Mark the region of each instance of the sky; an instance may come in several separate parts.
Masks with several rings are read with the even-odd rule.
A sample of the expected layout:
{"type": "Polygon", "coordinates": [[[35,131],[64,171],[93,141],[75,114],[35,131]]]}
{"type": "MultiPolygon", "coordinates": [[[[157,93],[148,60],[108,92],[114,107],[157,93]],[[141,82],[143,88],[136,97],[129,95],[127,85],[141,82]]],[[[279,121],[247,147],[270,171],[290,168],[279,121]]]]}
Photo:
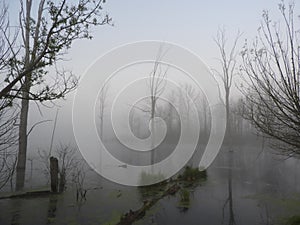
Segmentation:
{"type": "MultiPolygon", "coordinates": [[[[240,44],[241,46],[245,38],[250,40],[254,39],[257,34],[257,30],[260,24],[262,12],[264,10],[269,10],[272,17],[275,21],[279,19],[278,6],[279,1],[273,0],[246,0],[226,0],[228,1],[214,0],[207,1],[199,0],[188,0],[184,1],[174,0],[153,0],[149,1],[141,0],[126,0],[128,1],[107,0],[104,6],[104,12],[109,13],[113,20],[114,26],[103,26],[94,28],[92,33],[94,37],[92,40],[80,40],[73,43],[72,47],[64,57],[68,60],[63,62],[64,67],[72,70],[77,76],[82,76],[87,69],[95,59],[109,51],[113,48],[128,43],[145,40],[157,40],[175,43],[192,51],[198,55],[207,66],[214,68],[218,67],[216,58],[219,57],[217,48],[213,40],[219,27],[225,27],[229,41],[233,39],[239,29],[243,34],[240,44]]],[[[72,127],[72,107],[73,93],[65,101],[59,102],[60,108],[57,127],[55,137],[55,143],[63,141],[73,143],[74,139],[72,127]]],[[[49,123],[45,123],[36,128],[31,134],[29,140],[29,151],[35,151],[39,148],[47,148],[50,144],[50,138],[53,124],[49,123]]],[[[43,116],[39,114],[36,106],[32,103],[29,123],[33,124],[39,120],[54,119],[56,108],[51,109],[42,108],[43,116]]],[[[11,19],[16,14],[19,4],[17,0],[8,1],[11,19]]]]}
{"type": "Polygon", "coordinates": [[[104,9],[113,17],[114,27],[99,27],[94,33],[94,39],[91,41],[79,41],[73,45],[72,51],[70,51],[73,62],[78,62],[77,67],[83,70],[94,58],[115,47],[130,42],[145,40],[158,40],[177,43],[193,51],[197,54],[208,64],[213,64],[218,54],[217,49],[213,40],[219,27],[225,27],[229,39],[235,36],[239,29],[244,34],[243,38],[254,38],[261,19],[262,11],[266,9],[270,11],[274,18],[278,18],[278,1],[271,0],[259,1],[241,1],[239,0],[219,1],[214,0],[210,1],[197,0],[190,1],[168,0],[160,1],[156,0],[150,1],[135,0],[123,1],[112,0],[106,2],[104,9]],[[82,55],[87,56],[82,60],[82,55]]]}

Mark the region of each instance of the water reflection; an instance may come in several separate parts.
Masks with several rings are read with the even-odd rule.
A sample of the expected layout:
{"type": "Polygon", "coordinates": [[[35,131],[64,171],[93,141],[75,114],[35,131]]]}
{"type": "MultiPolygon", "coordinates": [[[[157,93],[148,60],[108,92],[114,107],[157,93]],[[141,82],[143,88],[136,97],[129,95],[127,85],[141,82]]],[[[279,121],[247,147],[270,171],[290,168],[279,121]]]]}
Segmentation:
{"type": "Polygon", "coordinates": [[[12,202],[12,207],[13,211],[12,209],[11,221],[11,225],[20,225],[20,221],[22,213],[21,208],[22,210],[22,201],[19,201],[17,200],[12,202]]]}
{"type": "Polygon", "coordinates": [[[224,212],[226,207],[228,207],[228,217],[229,215],[228,221],[228,225],[236,225],[234,212],[233,201],[232,181],[232,168],[234,155],[234,151],[230,149],[229,153],[228,154],[228,197],[225,202],[223,208],[222,224],[226,224],[224,222],[225,218],[224,217],[225,212],[224,212]]]}
{"type": "Polygon", "coordinates": [[[55,223],[54,222],[56,217],[57,205],[58,200],[57,196],[50,196],[49,199],[48,207],[47,218],[47,225],[55,223]]]}
{"type": "MultiPolygon", "coordinates": [[[[207,181],[198,183],[195,187],[187,188],[190,194],[178,192],[175,196],[168,196],[161,199],[148,211],[145,216],[138,224],[149,224],[166,225],[187,224],[191,225],[206,224],[216,225],[225,224],[234,225],[273,224],[285,217],[299,214],[300,200],[299,177],[299,161],[295,159],[283,160],[267,151],[262,152],[260,146],[236,146],[233,152],[229,152],[227,148],[222,149],[216,160],[207,172],[207,181]]],[[[120,216],[130,210],[136,210],[142,207],[144,201],[152,197],[162,189],[164,185],[158,186],[155,192],[135,187],[127,187],[109,182],[95,174],[91,174],[87,181],[91,188],[100,186],[104,188],[92,189],[87,194],[85,202],[78,211],[75,193],[70,189],[61,197],[62,201],[53,195],[48,198],[14,199],[0,200],[0,224],[66,224],[70,223],[77,224],[116,224],[119,220],[120,216]]]]}

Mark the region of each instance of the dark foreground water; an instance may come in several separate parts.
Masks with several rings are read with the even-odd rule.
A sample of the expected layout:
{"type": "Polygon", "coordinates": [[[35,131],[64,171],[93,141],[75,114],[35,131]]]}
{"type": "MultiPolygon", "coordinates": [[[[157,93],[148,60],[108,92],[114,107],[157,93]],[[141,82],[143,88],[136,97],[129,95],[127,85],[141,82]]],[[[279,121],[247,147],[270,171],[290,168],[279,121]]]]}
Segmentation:
{"type": "MultiPolygon", "coordinates": [[[[179,193],[162,199],[146,213],[146,217],[134,224],[181,225],[197,225],[201,224],[208,225],[234,224],[238,225],[281,224],[286,224],[287,218],[296,215],[300,215],[300,173],[298,160],[294,159],[284,160],[266,150],[262,151],[260,147],[249,146],[245,147],[239,146],[229,150],[224,148],[207,172],[207,180],[199,184],[191,193],[189,207],[183,209],[180,205],[180,198],[179,193]],[[232,156],[232,175],[230,180],[228,160],[232,156]]],[[[136,210],[142,206],[143,197],[139,188],[122,186],[103,180],[95,174],[89,177],[88,184],[94,190],[89,190],[87,194],[87,200],[80,203],[76,202],[75,194],[70,187],[67,192],[62,195],[33,198],[12,199],[0,200],[0,224],[21,224],[28,225],[51,224],[68,224],[72,225],[81,224],[116,224],[119,220],[121,214],[127,212],[131,209],[136,210]]]]}

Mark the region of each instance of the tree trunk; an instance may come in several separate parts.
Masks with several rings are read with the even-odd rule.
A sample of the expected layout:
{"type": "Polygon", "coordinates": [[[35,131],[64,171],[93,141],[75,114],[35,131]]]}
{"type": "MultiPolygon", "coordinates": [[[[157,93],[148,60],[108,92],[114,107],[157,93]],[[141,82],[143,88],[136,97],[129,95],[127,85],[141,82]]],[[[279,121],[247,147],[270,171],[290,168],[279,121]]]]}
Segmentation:
{"type": "Polygon", "coordinates": [[[155,162],[155,154],[154,150],[155,142],[155,131],[154,118],[152,118],[151,129],[151,134],[152,132],[151,137],[151,163],[150,161],[152,168],[155,162]]]}
{"type": "MultiPolygon", "coordinates": [[[[100,110],[100,140],[103,144],[104,139],[103,141],[103,121],[104,123],[103,116],[103,105],[100,110]]],[[[100,155],[100,166],[99,164],[100,173],[102,173],[102,168],[103,160],[102,151],[101,149],[99,153],[100,155]]]]}
{"type": "Polygon", "coordinates": [[[228,183],[228,192],[229,210],[229,225],[233,225],[237,223],[235,223],[235,218],[233,204],[233,200],[232,183],[232,176],[233,156],[233,152],[230,152],[229,159],[229,166],[228,183]]]}
{"type": "Polygon", "coordinates": [[[22,95],[21,108],[20,118],[19,133],[19,146],[18,157],[16,173],[16,190],[18,191],[23,189],[24,187],[25,179],[26,165],[27,143],[27,125],[28,119],[29,103],[28,96],[29,98],[30,81],[31,77],[27,77],[26,76],[22,95]]]}
{"type": "MultiPolygon", "coordinates": [[[[25,179],[26,165],[27,143],[27,124],[28,120],[29,102],[29,94],[31,83],[31,74],[28,74],[25,78],[21,89],[22,93],[21,108],[20,118],[19,133],[19,146],[17,166],[16,175],[16,191],[20,190],[24,188],[25,179]]],[[[25,33],[25,37],[24,42],[25,52],[24,67],[27,68],[29,64],[30,60],[30,17],[32,1],[28,0],[26,3],[26,12],[25,33]]]]}
{"type": "Polygon", "coordinates": [[[228,170],[229,168],[228,175],[228,191],[229,211],[229,225],[234,225],[236,224],[235,221],[233,205],[233,200],[232,181],[232,177],[233,157],[234,151],[233,153],[232,145],[231,134],[232,134],[230,110],[230,101],[229,99],[230,89],[228,86],[227,88],[225,88],[226,94],[225,92],[226,110],[226,115],[227,123],[226,132],[227,140],[229,145],[228,160],[228,170]]]}
{"type": "Polygon", "coordinates": [[[155,142],[155,126],[154,122],[155,112],[155,103],[156,105],[155,99],[153,102],[152,100],[151,113],[151,122],[152,120],[151,125],[151,163],[150,161],[152,168],[152,173],[153,171],[153,167],[155,160],[155,154],[154,150],[155,142]]]}
{"type": "Polygon", "coordinates": [[[229,148],[233,147],[231,145],[232,142],[231,137],[232,130],[231,126],[232,126],[231,120],[230,109],[230,98],[229,100],[230,92],[230,88],[228,87],[226,88],[225,89],[225,99],[226,115],[226,128],[225,139],[229,146],[229,148]]]}
{"type": "Polygon", "coordinates": [[[230,88],[226,89],[225,98],[226,115],[226,117],[227,123],[226,128],[227,137],[230,138],[229,135],[230,137],[231,129],[230,113],[229,93],[229,89],[230,88]]]}

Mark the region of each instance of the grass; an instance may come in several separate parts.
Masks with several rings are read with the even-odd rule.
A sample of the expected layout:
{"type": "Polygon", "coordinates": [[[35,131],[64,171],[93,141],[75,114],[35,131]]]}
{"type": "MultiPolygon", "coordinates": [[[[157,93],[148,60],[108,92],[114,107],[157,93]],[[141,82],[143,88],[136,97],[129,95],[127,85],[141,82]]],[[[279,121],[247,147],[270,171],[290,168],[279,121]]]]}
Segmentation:
{"type": "Polygon", "coordinates": [[[180,176],[179,174],[178,179],[180,179],[184,181],[195,181],[201,179],[205,179],[207,178],[207,174],[206,171],[207,170],[201,171],[197,168],[193,168],[189,166],[186,166],[184,171],[180,176]]]}
{"type": "Polygon", "coordinates": [[[182,188],[179,194],[179,198],[180,198],[178,203],[178,207],[182,210],[183,210],[183,212],[190,208],[190,190],[184,188],[183,190],[182,188]]]}
{"type": "Polygon", "coordinates": [[[165,189],[166,185],[167,185],[167,181],[164,180],[164,176],[161,174],[150,174],[142,171],[140,179],[141,184],[150,184],[152,185],[143,186],[139,186],[139,190],[142,198],[143,200],[152,197],[156,197],[161,195],[165,189]]]}
{"type": "Polygon", "coordinates": [[[146,185],[150,184],[150,186],[154,185],[158,183],[162,183],[163,182],[165,178],[164,175],[159,173],[160,174],[155,174],[147,173],[143,171],[141,174],[140,178],[140,182],[143,186],[146,185]]]}
{"type": "Polygon", "coordinates": [[[189,202],[190,200],[190,191],[186,189],[182,189],[180,192],[180,200],[183,202],[189,202]]]}
{"type": "Polygon", "coordinates": [[[283,224],[288,225],[300,225],[300,215],[296,215],[298,216],[294,216],[287,218],[286,222],[283,224]]]}

